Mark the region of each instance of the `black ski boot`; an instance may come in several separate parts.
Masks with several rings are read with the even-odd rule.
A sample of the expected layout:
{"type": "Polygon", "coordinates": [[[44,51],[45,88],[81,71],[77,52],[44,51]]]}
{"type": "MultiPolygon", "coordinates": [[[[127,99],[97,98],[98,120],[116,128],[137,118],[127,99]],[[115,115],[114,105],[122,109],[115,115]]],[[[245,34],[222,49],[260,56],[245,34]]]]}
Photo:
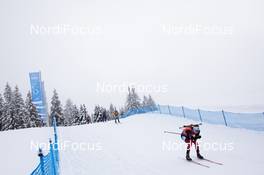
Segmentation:
{"type": "Polygon", "coordinates": [[[204,157],[199,153],[201,152],[197,151],[197,158],[200,159],[204,159],[204,157]]]}
{"type": "Polygon", "coordinates": [[[190,157],[190,150],[187,150],[186,153],[186,160],[188,161],[192,161],[192,159],[190,157]]]}

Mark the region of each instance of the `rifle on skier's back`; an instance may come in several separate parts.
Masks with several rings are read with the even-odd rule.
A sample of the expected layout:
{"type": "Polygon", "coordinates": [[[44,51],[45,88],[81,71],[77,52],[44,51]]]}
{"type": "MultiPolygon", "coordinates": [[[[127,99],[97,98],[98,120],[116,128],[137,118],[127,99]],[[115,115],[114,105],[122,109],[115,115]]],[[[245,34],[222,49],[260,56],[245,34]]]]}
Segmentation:
{"type": "Polygon", "coordinates": [[[188,127],[200,127],[198,126],[202,125],[202,123],[197,123],[199,124],[195,124],[185,125],[181,127],[178,128],[181,129],[188,127]]]}

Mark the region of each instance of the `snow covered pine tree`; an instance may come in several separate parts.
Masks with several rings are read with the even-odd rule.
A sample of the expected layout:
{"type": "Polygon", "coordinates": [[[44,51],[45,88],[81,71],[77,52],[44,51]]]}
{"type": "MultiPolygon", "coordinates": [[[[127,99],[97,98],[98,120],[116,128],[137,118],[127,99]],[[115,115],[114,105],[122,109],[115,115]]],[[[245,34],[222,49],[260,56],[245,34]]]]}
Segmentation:
{"type": "Polygon", "coordinates": [[[51,102],[50,115],[49,119],[49,123],[52,124],[52,117],[54,117],[55,115],[57,125],[60,126],[64,126],[64,119],[62,111],[61,102],[60,102],[58,94],[56,90],[54,89],[52,98],[51,102]]]}
{"type": "Polygon", "coordinates": [[[32,101],[32,97],[30,92],[28,92],[27,95],[26,102],[25,100],[26,115],[27,115],[29,120],[27,124],[27,127],[40,127],[44,126],[44,124],[42,120],[38,114],[36,107],[33,103],[32,101]]]}
{"type": "Polygon", "coordinates": [[[138,109],[142,107],[141,104],[141,102],[139,101],[141,101],[138,95],[135,90],[135,88],[131,88],[131,90],[129,86],[128,88],[128,93],[125,106],[125,112],[130,111],[138,110],[138,109]]]}
{"type": "Polygon", "coordinates": [[[4,101],[1,94],[0,95],[0,131],[2,131],[2,121],[4,109],[4,101]]]}
{"type": "Polygon", "coordinates": [[[80,106],[80,124],[89,124],[91,121],[90,116],[89,116],[85,105],[84,104],[80,106]]]}
{"type": "Polygon", "coordinates": [[[144,95],[143,99],[142,106],[143,107],[148,110],[153,111],[157,109],[156,104],[152,97],[151,96],[150,94],[148,97],[144,95]]]}
{"type": "Polygon", "coordinates": [[[72,121],[75,121],[73,120],[74,116],[74,106],[72,101],[70,100],[72,99],[67,99],[66,102],[63,112],[64,118],[65,119],[64,124],[66,126],[70,126],[72,125],[72,121]]]}

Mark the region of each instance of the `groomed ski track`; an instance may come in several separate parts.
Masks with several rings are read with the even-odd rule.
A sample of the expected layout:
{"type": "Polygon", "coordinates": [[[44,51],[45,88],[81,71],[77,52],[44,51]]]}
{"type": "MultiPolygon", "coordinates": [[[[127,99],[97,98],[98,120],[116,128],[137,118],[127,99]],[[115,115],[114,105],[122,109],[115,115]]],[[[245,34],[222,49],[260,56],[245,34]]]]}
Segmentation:
{"type": "MultiPolygon", "coordinates": [[[[225,175],[234,175],[232,174],[247,175],[251,174],[258,175],[263,175],[264,153],[263,145],[264,143],[264,132],[260,132],[243,129],[233,128],[217,125],[203,124],[201,127],[202,142],[211,145],[210,149],[206,150],[205,145],[201,147],[201,152],[206,158],[223,163],[221,166],[204,161],[198,161],[192,148],[191,155],[194,160],[210,166],[210,168],[203,167],[190,163],[184,160],[185,154],[185,145],[180,148],[177,145],[182,142],[179,135],[165,134],[164,130],[180,132],[179,126],[196,122],[182,118],[156,114],[142,114],[129,117],[121,120],[121,124],[116,125],[113,121],[102,123],[98,123],[87,125],[68,127],[58,127],[59,137],[60,142],[68,145],[75,144],[75,149],[79,143],[86,144],[86,150],[74,149],[66,149],[60,151],[61,175],[148,175],[172,175],[184,173],[186,175],[210,175],[214,174],[225,175]],[[214,148],[211,147],[214,143],[214,148]]],[[[13,131],[9,131],[0,133],[1,144],[0,155],[1,171],[11,175],[20,174],[29,174],[38,162],[37,151],[30,148],[30,142],[45,142],[50,137],[52,137],[50,128],[37,128],[35,129],[29,129],[13,131]]]]}

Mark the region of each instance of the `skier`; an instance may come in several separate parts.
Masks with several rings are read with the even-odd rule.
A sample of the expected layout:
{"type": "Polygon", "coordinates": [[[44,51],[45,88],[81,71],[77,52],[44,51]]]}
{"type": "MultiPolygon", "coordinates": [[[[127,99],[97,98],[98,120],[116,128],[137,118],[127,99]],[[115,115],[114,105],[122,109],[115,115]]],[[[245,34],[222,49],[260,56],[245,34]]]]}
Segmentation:
{"type": "Polygon", "coordinates": [[[120,123],[119,118],[119,114],[117,110],[115,110],[115,112],[114,110],[112,114],[115,120],[115,123],[120,123]]]}
{"type": "Polygon", "coordinates": [[[182,127],[183,131],[182,130],[181,136],[182,140],[186,142],[187,143],[186,160],[191,161],[193,160],[190,157],[190,149],[193,143],[195,145],[197,156],[200,159],[204,159],[204,157],[200,154],[199,145],[197,141],[197,139],[201,139],[200,132],[199,124],[194,124],[196,125],[190,124],[192,125],[187,125],[182,127]]]}

